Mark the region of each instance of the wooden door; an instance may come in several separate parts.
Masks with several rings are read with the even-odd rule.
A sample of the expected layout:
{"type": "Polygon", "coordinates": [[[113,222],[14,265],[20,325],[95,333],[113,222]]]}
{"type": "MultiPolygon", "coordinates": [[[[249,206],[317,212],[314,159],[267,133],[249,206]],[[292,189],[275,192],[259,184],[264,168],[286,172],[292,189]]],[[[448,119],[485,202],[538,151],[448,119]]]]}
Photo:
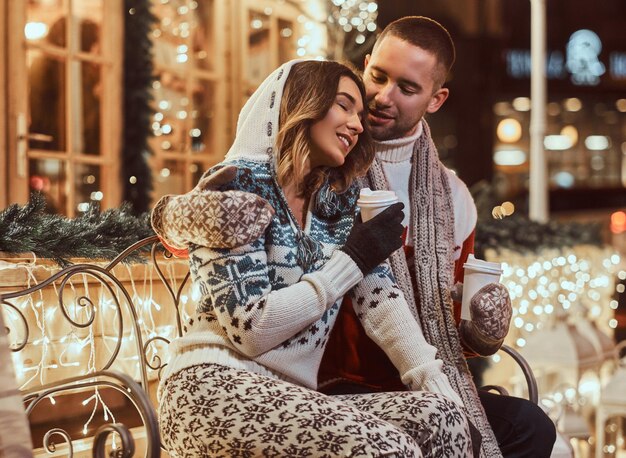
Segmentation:
{"type": "Polygon", "coordinates": [[[7,50],[8,57],[6,66],[8,117],[7,141],[8,173],[8,203],[27,201],[31,192],[38,191],[45,195],[48,211],[73,216],[85,211],[91,202],[99,202],[103,208],[119,205],[119,161],[121,105],[121,84],[123,17],[122,0],[13,0],[6,2],[7,50]]]}

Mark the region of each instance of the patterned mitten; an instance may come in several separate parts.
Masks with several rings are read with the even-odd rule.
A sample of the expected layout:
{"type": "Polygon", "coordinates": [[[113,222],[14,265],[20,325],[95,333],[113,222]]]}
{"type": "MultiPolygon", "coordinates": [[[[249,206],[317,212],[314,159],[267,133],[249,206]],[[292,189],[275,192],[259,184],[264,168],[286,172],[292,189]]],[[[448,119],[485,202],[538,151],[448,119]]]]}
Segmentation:
{"type": "Polygon", "coordinates": [[[499,283],[490,283],[482,288],[471,297],[470,308],[471,321],[461,320],[459,331],[461,340],[466,348],[482,356],[488,356],[494,354],[501,346],[508,332],[512,313],[512,307],[510,297],[507,288],[499,283]]]}
{"type": "Polygon", "coordinates": [[[274,214],[274,210],[266,200],[252,193],[240,191],[215,191],[218,187],[232,180],[236,175],[237,169],[233,166],[227,166],[212,174],[203,178],[193,190],[183,195],[168,195],[161,198],[152,210],[151,223],[155,232],[168,246],[178,250],[184,250],[191,244],[213,248],[233,248],[253,242],[263,234],[274,214]]]}

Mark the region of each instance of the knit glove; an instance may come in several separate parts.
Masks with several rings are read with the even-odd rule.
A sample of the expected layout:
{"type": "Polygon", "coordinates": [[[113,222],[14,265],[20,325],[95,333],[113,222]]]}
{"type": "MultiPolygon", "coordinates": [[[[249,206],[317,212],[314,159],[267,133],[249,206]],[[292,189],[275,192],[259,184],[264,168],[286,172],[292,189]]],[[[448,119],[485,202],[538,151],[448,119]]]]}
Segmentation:
{"type": "Polygon", "coordinates": [[[403,230],[402,221],[404,217],[403,212],[404,204],[399,202],[390,206],[382,212],[366,222],[362,221],[360,213],[356,218],[352,229],[342,250],[352,258],[362,272],[364,276],[390,256],[395,251],[402,246],[402,237],[403,230]]]}
{"type": "Polygon", "coordinates": [[[177,250],[184,250],[191,244],[213,248],[235,248],[255,241],[264,233],[274,214],[274,210],[266,200],[252,193],[234,190],[226,191],[214,190],[236,178],[237,169],[235,166],[226,166],[218,171],[201,179],[193,190],[183,195],[166,195],[159,200],[152,211],[151,222],[153,229],[166,245],[177,250]]]}
{"type": "Polygon", "coordinates": [[[471,321],[461,320],[459,331],[461,341],[466,348],[481,356],[488,356],[497,352],[501,346],[508,332],[512,313],[512,305],[508,291],[505,286],[499,283],[491,283],[486,285],[473,295],[470,301],[470,311],[471,321]]]}

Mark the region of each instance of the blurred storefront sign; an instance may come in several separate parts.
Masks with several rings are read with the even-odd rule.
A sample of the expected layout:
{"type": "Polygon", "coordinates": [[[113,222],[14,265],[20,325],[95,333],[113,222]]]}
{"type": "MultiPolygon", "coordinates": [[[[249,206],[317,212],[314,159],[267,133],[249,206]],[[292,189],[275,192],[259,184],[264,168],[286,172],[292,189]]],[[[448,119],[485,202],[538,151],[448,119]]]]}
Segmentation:
{"type": "MultiPolygon", "coordinates": [[[[601,54],[603,44],[597,33],[588,29],[580,29],[570,36],[568,42],[564,44],[563,49],[556,49],[548,50],[546,62],[546,76],[548,80],[569,80],[574,86],[596,86],[601,84],[602,79],[613,80],[626,82],[626,51],[611,51],[605,59],[601,54]]],[[[529,79],[531,74],[531,55],[529,49],[505,49],[504,54],[507,76],[516,79],[529,79]]]]}

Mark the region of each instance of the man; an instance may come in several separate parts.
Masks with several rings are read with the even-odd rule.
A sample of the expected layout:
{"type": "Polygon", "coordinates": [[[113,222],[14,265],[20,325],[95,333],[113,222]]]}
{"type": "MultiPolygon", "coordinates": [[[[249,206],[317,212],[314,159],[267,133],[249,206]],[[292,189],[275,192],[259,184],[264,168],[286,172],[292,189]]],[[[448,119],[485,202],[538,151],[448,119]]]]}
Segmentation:
{"type": "MultiPolygon", "coordinates": [[[[481,432],[481,456],[532,457],[549,456],[555,439],[555,426],[539,407],[526,400],[475,391],[463,354],[488,355],[498,350],[508,330],[511,310],[507,292],[500,284],[489,285],[472,298],[473,321],[460,321],[460,306],[452,301],[451,290],[462,277],[463,264],[472,250],[476,212],[474,203],[465,185],[439,162],[424,115],[439,111],[450,92],[443,85],[455,58],[454,46],[448,32],[437,22],[425,17],[405,17],[390,24],[379,36],[372,52],[365,60],[364,80],[368,97],[369,121],[376,144],[377,157],[366,178],[372,188],[394,190],[405,205],[405,225],[407,229],[404,254],[399,250],[389,259],[394,275],[422,326],[425,337],[438,350],[437,357],[444,361],[444,371],[461,397],[473,423],[481,432]]],[[[347,392],[405,390],[396,370],[384,353],[366,336],[348,300],[343,305],[329,342],[319,376],[321,390],[333,394],[347,392]]]]}

